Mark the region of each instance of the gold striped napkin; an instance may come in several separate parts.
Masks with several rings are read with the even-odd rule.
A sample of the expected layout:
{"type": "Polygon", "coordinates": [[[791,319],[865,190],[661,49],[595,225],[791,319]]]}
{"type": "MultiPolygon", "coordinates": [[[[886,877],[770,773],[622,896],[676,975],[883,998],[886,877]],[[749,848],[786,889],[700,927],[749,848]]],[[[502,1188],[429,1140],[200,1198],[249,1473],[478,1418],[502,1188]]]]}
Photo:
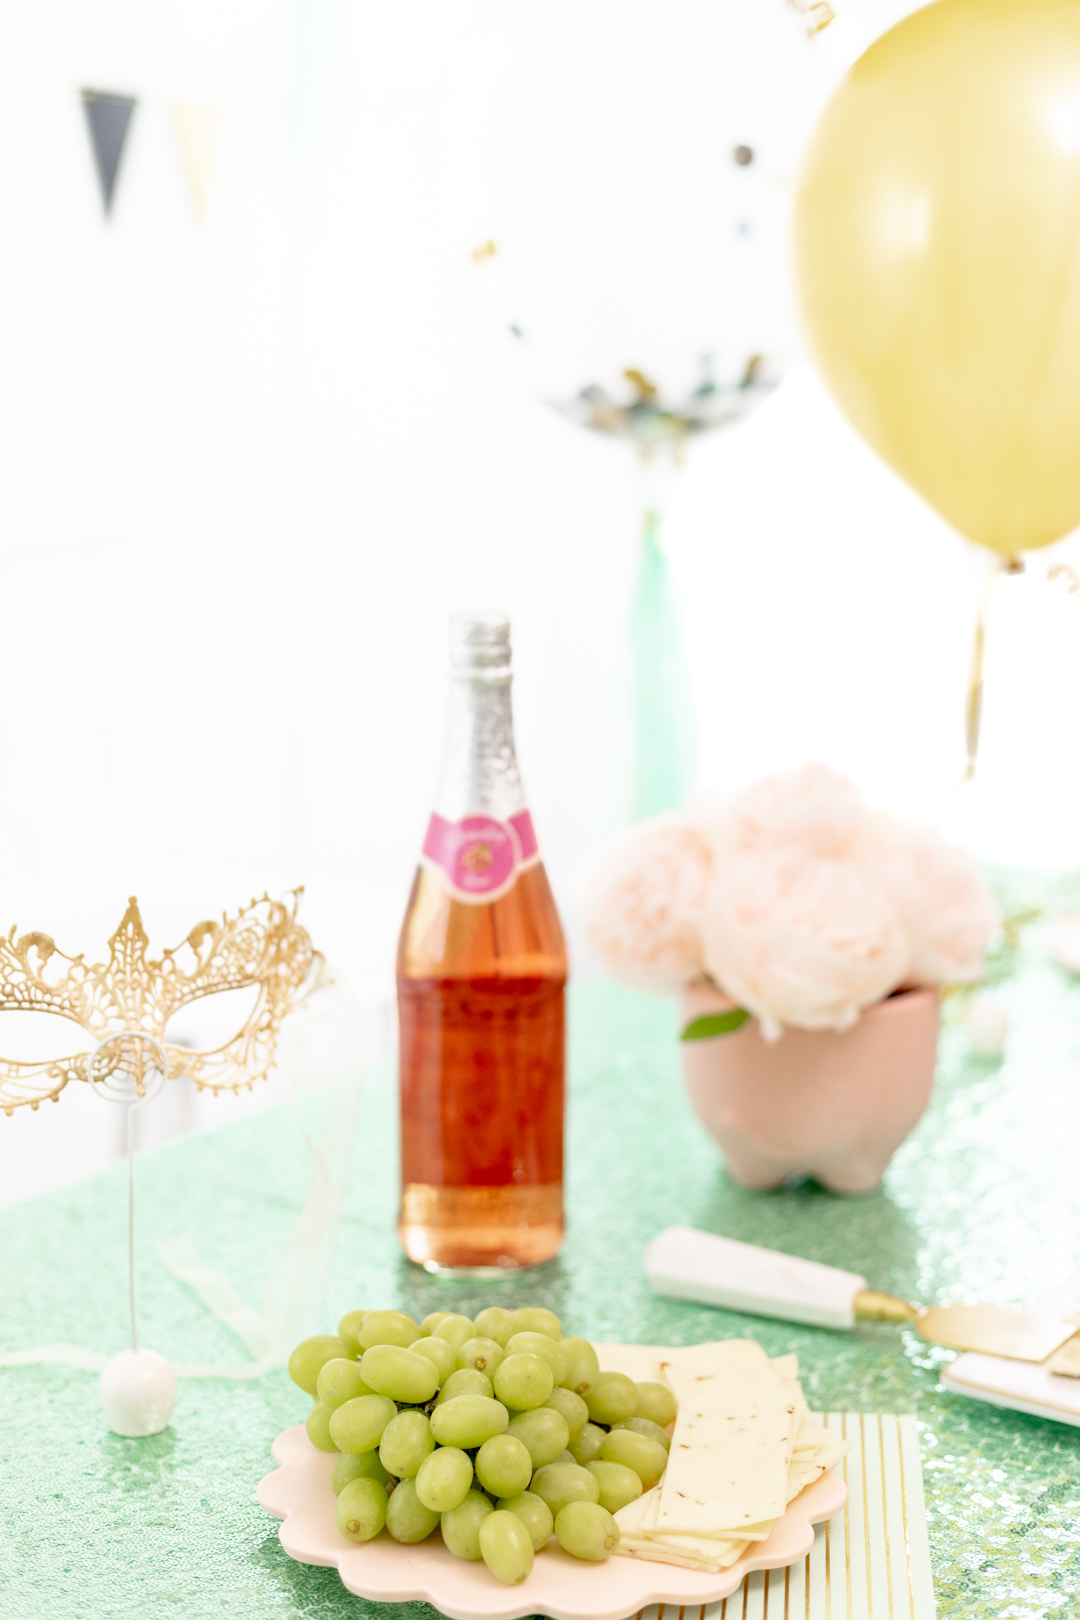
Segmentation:
{"type": "Polygon", "coordinates": [[[913,1416],[846,1413],[814,1416],[852,1443],[852,1449],[835,1470],[846,1482],[849,1496],[843,1512],[816,1527],[814,1546],[804,1560],[780,1570],[754,1572],[724,1601],[704,1606],[652,1605],[640,1612],[636,1620],[936,1620],[916,1423],[913,1416]]]}

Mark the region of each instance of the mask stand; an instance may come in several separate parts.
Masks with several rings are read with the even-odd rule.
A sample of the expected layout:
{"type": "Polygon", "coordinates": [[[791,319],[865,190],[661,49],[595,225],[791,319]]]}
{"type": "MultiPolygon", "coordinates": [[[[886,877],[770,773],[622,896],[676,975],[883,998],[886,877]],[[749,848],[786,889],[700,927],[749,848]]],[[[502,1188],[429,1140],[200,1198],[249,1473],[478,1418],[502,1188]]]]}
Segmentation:
{"type": "Polygon", "coordinates": [[[113,1432],[124,1437],[144,1437],[161,1432],[169,1424],[176,1396],[176,1374],[167,1359],[151,1349],[139,1349],[135,1295],[134,1142],[136,1113],[161,1092],[168,1077],[168,1060],[161,1042],[144,1031],[130,1029],[112,1032],[101,1040],[88,1057],[87,1076],[94,1093],[105,1101],[127,1105],[126,1126],[128,1173],[128,1256],[131,1347],[108,1362],[100,1375],[99,1392],[105,1415],[113,1432]],[[120,1041],[143,1041],[153,1048],[159,1065],[141,1077],[118,1064],[96,1079],[94,1070],[104,1049],[120,1041]]]}

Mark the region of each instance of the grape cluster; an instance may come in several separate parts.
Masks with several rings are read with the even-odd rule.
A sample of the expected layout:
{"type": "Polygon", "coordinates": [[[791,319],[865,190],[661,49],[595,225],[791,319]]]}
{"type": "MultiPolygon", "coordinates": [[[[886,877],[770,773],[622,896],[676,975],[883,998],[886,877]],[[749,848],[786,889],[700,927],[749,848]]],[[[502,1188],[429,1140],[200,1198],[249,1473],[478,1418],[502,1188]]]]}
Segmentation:
{"type": "Polygon", "coordinates": [[[666,1465],[676,1401],[664,1386],[601,1370],[594,1347],[581,1337],[563,1337],[559,1317],[542,1307],[496,1308],[483,1309],[475,1318],[438,1310],[419,1322],[394,1310],[351,1311],[339,1322],[338,1335],[309,1338],[294,1348],[288,1371],[299,1387],[318,1398],[307,1419],[307,1433],[316,1448],[338,1454],[331,1475],[338,1529],[349,1541],[366,1542],[385,1529],[399,1543],[418,1543],[440,1528],[444,1543],[456,1557],[484,1561],[494,1577],[511,1586],[524,1580],[553,1533],[566,1553],[593,1562],[605,1560],[619,1543],[615,1513],[658,1480],[666,1465]]]}

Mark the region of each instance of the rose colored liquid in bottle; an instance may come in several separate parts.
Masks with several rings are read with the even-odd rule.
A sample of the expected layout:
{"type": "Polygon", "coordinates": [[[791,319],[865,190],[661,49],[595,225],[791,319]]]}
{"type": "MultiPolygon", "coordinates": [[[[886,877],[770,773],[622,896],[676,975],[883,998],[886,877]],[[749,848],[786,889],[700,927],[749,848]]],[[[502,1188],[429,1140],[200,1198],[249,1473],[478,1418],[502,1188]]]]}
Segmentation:
{"type": "Polygon", "coordinates": [[[514,754],[509,697],[509,634],[504,619],[456,619],[450,746],[439,803],[445,814],[434,816],[403,924],[398,953],[402,1167],[401,1240],[408,1256],[431,1270],[479,1273],[535,1265],[556,1253],[563,1235],[564,997],[567,963],[560,923],[524,805],[514,754]]]}

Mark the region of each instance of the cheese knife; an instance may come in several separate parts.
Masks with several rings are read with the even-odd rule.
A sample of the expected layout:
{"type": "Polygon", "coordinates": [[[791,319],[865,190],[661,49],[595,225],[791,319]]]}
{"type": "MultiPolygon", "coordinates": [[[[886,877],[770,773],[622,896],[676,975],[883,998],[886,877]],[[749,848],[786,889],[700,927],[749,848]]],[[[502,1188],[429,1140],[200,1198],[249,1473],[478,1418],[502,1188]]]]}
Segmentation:
{"type": "MultiPolygon", "coordinates": [[[[1051,1314],[993,1305],[938,1305],[922,1308],[869,1288],[865,1278],[842,1270],[687,1227],[673,1226],[660,1233],[645,1249],[645,1271],[654,1289],[662,1295],[804,1324],[850,1331],[859,1319],[910,1325],[924,1338],[941,1346],[1042,1364],[1077,1334],[1080,1323],[1080,1295],[1051,1314]]],[[[1072,1346],[1067,1359],[1077,1359],[1072,1346]]]]}

